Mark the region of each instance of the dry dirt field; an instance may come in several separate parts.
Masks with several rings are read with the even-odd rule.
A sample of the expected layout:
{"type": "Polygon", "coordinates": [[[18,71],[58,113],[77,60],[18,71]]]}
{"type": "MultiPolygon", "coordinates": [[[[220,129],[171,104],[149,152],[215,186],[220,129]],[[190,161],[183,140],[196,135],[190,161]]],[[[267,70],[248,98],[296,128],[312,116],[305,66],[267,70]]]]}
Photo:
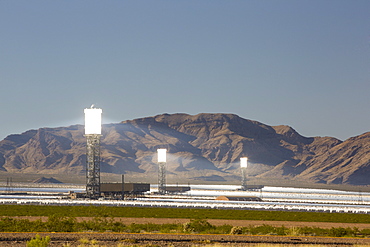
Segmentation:
{"type": "MultiPolygon", "coordinates": [[[[50,247],[62,246],[68,244],[71,246],[77,246],[82,244],[81,239],[95,240],[96,244],[103,246],[116,246],[119,244],[122,246],[128,245],[145,246],[164,246],[179,247],[202,246],[212,244],[216,244],[219,246],[243,246],[252,245],[261,243],[274,244],[295,245],[299,244],[306,245],[346,246],[347,245],[370,245],[370,239],[352,238],[329,238],[311,237],[267,236],[230,235],[212,235],[190,234],[151,234],[103,233],[39,233],[40,236],[50,236],[52,241],[50,247]]],[[[0,246],[9,247],[24,247],[29,239],[35,236],[35,233],[0,233],[0,246]]]]}
{"type": "MultiPolygon", "coordinates": [[[[104,246],[130,245],[143,246],[172,246],[179,247],[202,246],[212,243],[217,243],[218,246],[230,246],[231,243],[234,246],[240,246],[253,245],[258,243],[279,244],[290,244],[294,245],[301,244],[308,244],[338,246],[353,245],[370,245],[370,239],[354,238],[328,238],[322,237],[282,236],[260,236],[238,235],[215,235],[193,234],[162,234],[142,233],[138,234],[120,233],[97,233],[86,232],[82,233],[38,233],[42,236],[50,236],[52,241],[50,247],[62,246],[68,243],[70,247],[81,245],[81,239],[96,240],[99,245],[104,246]]],[[[214,225],[218,225],[229,224],[235,226],[263,225],[264,224],[275,226],[284,226],[288,227],[299,226],[314,226],[322,228],[341,227],[357,227],[361,229],[370,227],[370,224],[315,223],[311,222],[295,222],[259,221],[237,220],[216,220],[210,219],[207,221],[214,225]]],[[[0,246],[24,247],[26,242],[35,236],[37,233],[0,233],[0,246]]],[[[158,224],[171,223],[181,223],[188,222],[188,219],[152,218],[115,218],[115,220],[123,222],[126,224],[135,223],[154,223],[158,224]]],[[[77,220],[87,220],[88,218],[81,217],[77,220]]],[[[41,217],[27,217],[35,220],[41,217]]],[[[47,219],[42,217],[43,221],[47,219]]]]}

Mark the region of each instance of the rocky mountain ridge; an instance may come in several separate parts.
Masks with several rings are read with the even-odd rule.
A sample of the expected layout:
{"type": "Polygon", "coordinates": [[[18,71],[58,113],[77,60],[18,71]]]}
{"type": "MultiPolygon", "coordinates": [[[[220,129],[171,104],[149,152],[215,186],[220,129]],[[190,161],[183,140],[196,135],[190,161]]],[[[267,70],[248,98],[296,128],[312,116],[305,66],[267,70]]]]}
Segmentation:
{"type": "MultiPolygon", "coordinates": [[[[332,137],[303,137],[290,126],[269,126],[259,122],[245,119],[233,114],[203,114],[198,115],[178,114],[164,114],[156,116],[124,121],[120,123],[103,125],[101,144],[101,171],[115,174],[135,173],[156,176],[158,167],[156,163],[156,148],[168,148],[167,167],[168,173],[189,177],[228,177],[239,178],[239,158],[246,155],[249,159],[248,176],[268,179],[290,178],[322,183],[353,184],[369,184],[366,178],[370,173],[370,132],[342,141],[332,137]]],[[[54,128],[42,128],[15,135],[10,135],[0,142],[0,170],[12,172],[55,174],[59,173],[84,174],[86,159],[86,141],[82,124],[73,126],[54,128]]]]}

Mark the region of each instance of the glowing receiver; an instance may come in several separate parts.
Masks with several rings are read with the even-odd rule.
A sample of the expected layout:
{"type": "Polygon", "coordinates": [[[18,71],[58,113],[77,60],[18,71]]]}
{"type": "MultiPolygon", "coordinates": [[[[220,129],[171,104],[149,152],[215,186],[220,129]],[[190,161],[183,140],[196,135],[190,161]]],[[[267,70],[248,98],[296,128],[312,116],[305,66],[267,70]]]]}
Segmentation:
{"type": "Polygon", "coordinates": [[[91,108],[89,109],[84,109],[85,117],[85,135],[93,134],[97,134],[100,135],[101,133],[101,119],[102,109],[96,108],[91,108]]]}
{"type": "Polygon", "coordinates": [[[158,163],[164,162],[165,164],[166,160],[166,151],[168,150],[164,149],[157,149],[158,157],[158,163]]]}
{"type": "Polygon", "coordinates": [[[240,164],[241,168],[246,168],[247,167],[248,159],[247,157],[244,157],[240,158],[240,164]]]}

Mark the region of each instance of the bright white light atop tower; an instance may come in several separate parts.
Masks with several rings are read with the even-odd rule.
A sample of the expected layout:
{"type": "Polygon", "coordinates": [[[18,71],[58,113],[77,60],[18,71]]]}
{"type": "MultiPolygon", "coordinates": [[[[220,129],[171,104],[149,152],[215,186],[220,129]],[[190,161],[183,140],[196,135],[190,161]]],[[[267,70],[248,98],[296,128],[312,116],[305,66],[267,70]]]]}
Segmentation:
{"type": "Polygon", "coordinates": [[[166,153],[167,149],[157,149],[158,159],[158,163],[165,162],[166,162],[166,153]]]}
{"type": "Polygon", "coordinates": [[[240,158],[240,164],[241,168],[246,168],[248,163],[248,158],[247,157],[244,157],[240,158]]]}
{"type": "Polygon", "coordinates": [[[85,117],[85,133],[86,135],[93,134],[101,134],[101,124],[102,120],[101,119],[102,109],[96,108],[86,108],[88,109],[84,109],[85,117]]]}

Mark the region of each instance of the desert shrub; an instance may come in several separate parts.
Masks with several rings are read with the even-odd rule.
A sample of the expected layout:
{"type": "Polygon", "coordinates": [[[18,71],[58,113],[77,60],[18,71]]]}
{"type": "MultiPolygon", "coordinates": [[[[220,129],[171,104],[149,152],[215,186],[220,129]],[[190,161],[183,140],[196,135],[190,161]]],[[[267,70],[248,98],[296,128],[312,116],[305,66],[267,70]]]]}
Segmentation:
{"type": "Polygon", "coordinates": [[[104,231],[111,230],[112,226],[113,220],[112,218],[102,217],[94,217],[92,221],[95,229],[98,231],[104,231]]]}
{"type": "Polygon", "coordinates": [[[162,233],[177,233],[182,232],[182,225],[180,224],[161,224],[160,227],[159,231],[162,233]]]}
{"type": "Polygon", "coordinates": [[[48,218],[47,222],[45,222],[45,226],[47,230],[47,231],[54,232],[72,232],[76,231],[76,219],[73,217],[65,217],[53,215],[48,218]]]}
{"type": "Polygon", "coordinates": [[[295,226],[287,228],[286,233],[286,235],[293,236],[297,236],[301,235],[301,229],[300,227],[296,227],[295,226]]]}
{"type": "Polygon", "coordinates": [[[214,227],[216,228],[209,230],[208,234],[209,233],[214,234],[229,234],[233,226],[225,224],[226,225],[216,226],[214,227]]]}
{"type": "Polygon", "coordinates": [[[234,226],[230,231],[230,234],[235,235],[239,235],[243,233],[243,231],[242,227],[238,226],[234,226]]]}
{"type": "Polygon", "coordinates": [[[244,228],[245,229],[245,233],[255,235],[286,235],[287,233],[287,228],[283,226],[281,227],[274,227],[269,225],[265,225],[265,224],[261,226],[255,226],[257,227],[251,226],[244,228]]]}
{"type": "Polygon", "coordinates": [[[47,231],[47,229],[45,227],[45,222],[41,222],[43,221],[40,219],[33,221],[29,221],[28,219],[26,220],[20,220],[20,222],[18,222],[18,225],[22,225],[26,226],[29,232],[40,232],[47,231]]]}
{"type": "Polygon", "coordinates": [[[329,229],[314,227],[300,227],[300,231],[301,235],[308,236],[328,236],[329,234],[329,229]]]}
{"type": "Polygon", "coordinates": [[[88,221],[84,221],[77,225],[80,230],[89,231],[111,231],[115,226],[116,228],[120,226],[119,221],[118,224],[114,224],[117,223],[112,220],[114,219],[109,219],[105,217],[94,217],[92,220],[88,221]]]}
{"type": "Polygon", "coordinates": [[[160,227],[160,225],[151,223],[144,224],[140,224],[132,223],[128,226],[128,231],[132,233],[149,232],[159,231],[160,227]]]}
{"type": "Polygon", "coordinates": [[[183,232],[191,232],[192,230],[190,222],[187,222],[183,224],[183,232]]]}
{"type": "Polygon", "coordinates": [[[82,244],[89,244],[90,242],[91,241],[87,238],[82,238],[77,241],[80,242],[82,244]]]}
{"type": "Polygon", "coordinates": [[[112,222],[111,224],[111,228],[110,230],[114,232],[122,232],[126,231],[127,228],[123,223],[119,222],[112,222]]]}
{"type": "Polygon", "coordinates": [[[275,228],[273,234],[280,235],[286,235],[288,230],[289,229],[283,226],[281,227],[273,227],[275,228]]]}
{"type": "Polygon", "coordinates": [[[211,231],[215,229],[215,226],[212,225],[207,221],[203,219],[192,219],[191,221],[184,224],[183,225],[183,231],[186,232],[194,232],[198,233],[207,232],[211,231]]]}
{"type": "Polygon", "coordinates": [[[159,232],[163,233],[178,232],[182,232],[182,229],[180,224],[155,224],[151,223],[141,224],[131,223],[133,224],[128,225],[125,230],[127,232],[135,233],[146,232],[159,232]]]}
{"type": "Polygon", "coordinates": [[[93,245],[93,246],[98,244],[98,241],[94,239],[92,239],[91,241],[90,239],[90,244],[93,245]]]}
{"type": "Polygon", "coordinates": [[[356,235],[354,230],[350,228],[344,228],[340,227],[336,228],[332,227],[329,231],[329,235],[333,237],[342,237],[346,236],[349,237],[354,236],[356,235]]]}
{"type": "Polygon", "coordinates": [[[301,228],[299,227],[291,227],[287,229],[286,234],[286,235],[293,236],[297,236],[301,235],[301,228]]]}
{"type": "Polygon", "coordinates": [[[37,234],[36,236],[26,243],[26,246],[29,247],[47,247],[49,245],[50,241],[50,237],[48,236],[47,236],[43,238],[42,238],[37,234]]]}
{"type": "Polygon", "coordinates": [[[363,229],[358,232],[358,234],[364,237],[369,237],[370,235],[370,230],[368,227],[367,229],[363,229]]]}
{"type": "Polygon", "coordinates": [[[15,219],[7,217],[5,218],[1,218],[0,221],[0,231],[3,232],[36,232],[45,231],[44,227],[44,223],[41,220],[31,221],[27,219],[15,219]]]}
{"type": "Polygon", "coordinates": [[[15,229],[18,221],[14,219],[7,217],[0,219],[0,231],[3,232],[10,232],[15,231],[15,229]]]}
{"type": "Polygon", "coordinates": [[[265,225],[259,226],[250,226],[246,228],[246,233],[253,235],[265,235],[273,232],[274,231],[274,227],[267,225],[263,224],[265,225]]]}

